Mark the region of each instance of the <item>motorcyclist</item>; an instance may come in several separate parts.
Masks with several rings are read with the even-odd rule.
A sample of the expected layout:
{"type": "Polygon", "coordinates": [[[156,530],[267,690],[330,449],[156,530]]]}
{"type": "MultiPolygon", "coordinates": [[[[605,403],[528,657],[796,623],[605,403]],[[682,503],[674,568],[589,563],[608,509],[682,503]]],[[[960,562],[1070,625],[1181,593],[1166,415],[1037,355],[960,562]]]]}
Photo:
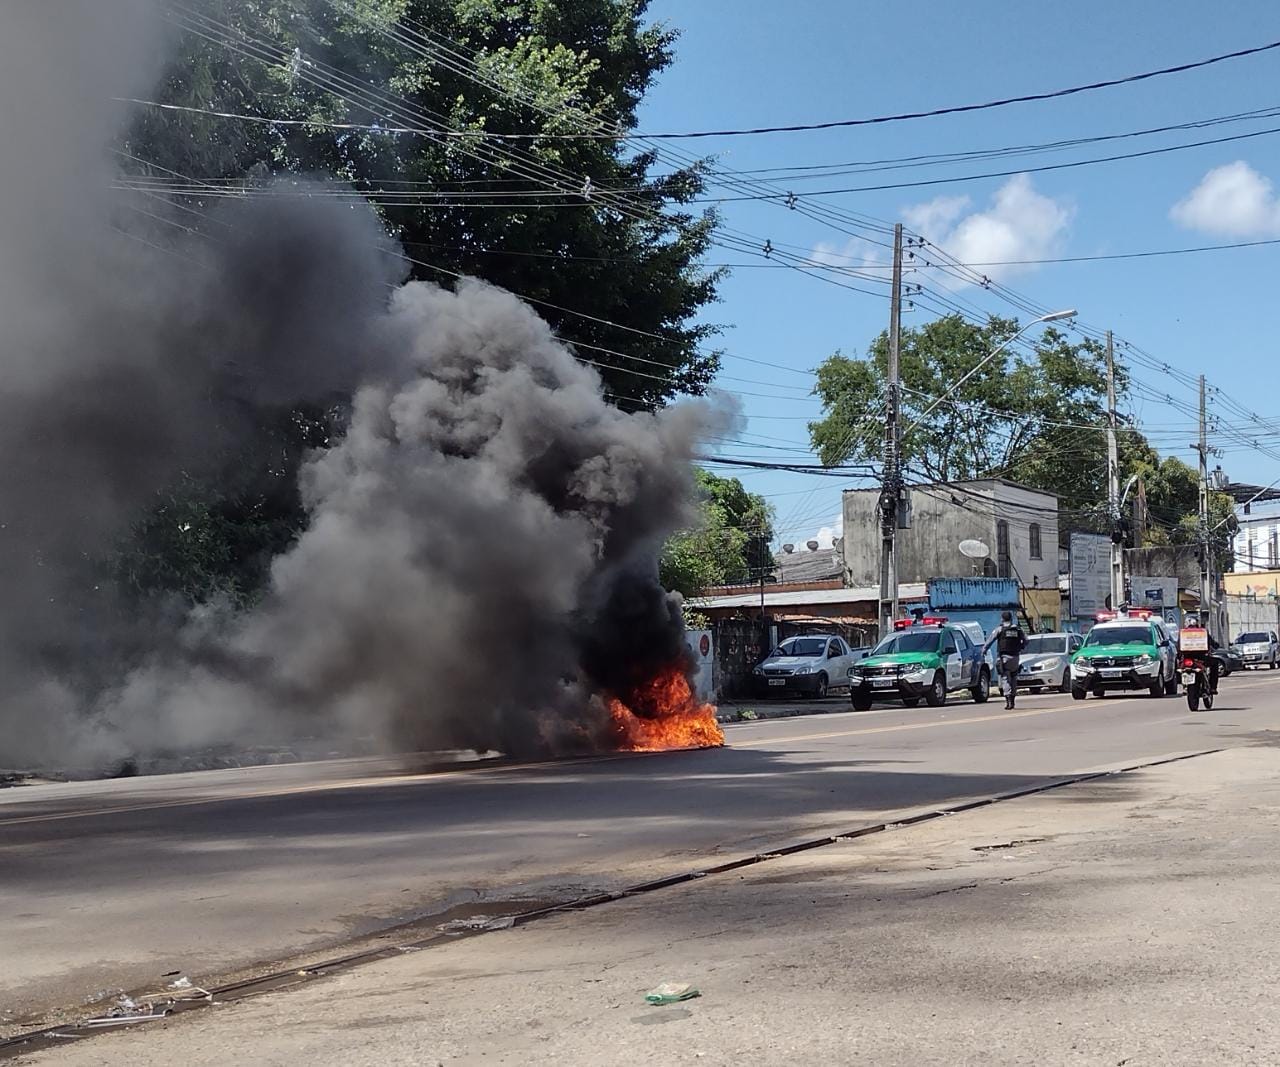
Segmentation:
{"type": "Polygon", "coordinates": [[[1000,680],[1000,688],[1005,697],[1005,709],[1013,709],[1015,705],[1018,674],[1020,667],[1020,656],[1026,645],[1026,634],[1014,624],[1011,610],[1002,612],[1000,627],[993,631],[983,647],[983,657],[994,643],[997,650],[997,673],[1000,680]]]}
{"type": "MultiPolygon", "coordinates": [[[[1206,631],[1209,650],[1208,660],[1209,670],[1209,693],[1216,695],[1218,691],[1218,680],[1221,663],[1220,658],[1217,654],[1221,647],[1206,626],[1206,631]]],[[[1183,629],[1194,628],[1200,628],[1199,617],[1193,614],[1187,616],[1184,622],[1183,629]]],[[[1179,644],[1179,655],[1182,656],[1180,635],[1179,644]]]]}

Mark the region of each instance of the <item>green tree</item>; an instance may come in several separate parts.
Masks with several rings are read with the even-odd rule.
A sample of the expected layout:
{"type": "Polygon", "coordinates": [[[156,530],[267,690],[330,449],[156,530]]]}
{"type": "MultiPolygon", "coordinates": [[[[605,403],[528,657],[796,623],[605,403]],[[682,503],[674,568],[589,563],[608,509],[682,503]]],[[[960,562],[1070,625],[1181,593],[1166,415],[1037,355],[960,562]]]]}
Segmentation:
{"type": "MultiPolygon", "coordinates": [[[[222,184],[252,193],[270,179],[295,175],[327,178],[365,194],[411,259],[410,276],[448,285],[456,274],[477,276],[538,301],[537,311],[599,369],[613,402],[628,410],[659,405],[678,394],[703,392],[719,366],[718,353],[703,348],[718,328],[694,319],[715,297],[721,274],[699,266],[714,233],[715,215],[688,206],[704,189],[702,164],[658,173],[655,155],[614,137],[564,138],[587,128],[630,131],[647,87],[673,61],[674,32],[645,20],[645,0],[207,0],[172,12],[175,51],[152,98],[176,109],[141,107],[122,144],[124,165],[174,204],[184,225],[200,227],[222,184]]],[[[119,554],[118,571],[137,594],[170,589],[196,600],[213,593],[250,600],[266,576],[266,560],[294,537],[304,520],[295,485],[300,456],[336,429],[314,413],[263,410],[253,447],[228,459],[221,475],[168,488],[119,554]]],[[[745,549],[753,561],[762,554],[750,538],[745,549]]],[[[725,514],[738,523],[732,500],[725,514]]]]}
{"type": "MultiPolygon", "coordinates": [[[[157,89],[159,102],[198,111],[141,109],[125,145],[135,169],[156,177],[180,175],[211,183],[291,174],[327,176],[365,192],[413,260],[412,276],[448,284],[451,272],[478,276],[533,299],[561,336],[582,344],[621,406],[646,406],[705,389],[718,367],[718,355],[701,347],[718,329],[693,317],[715,299],[720,273],[698,266],[713,236],[715,216],[686,207],[705,190],[701,164],[655,174],[655,154],[613,137],[563,138],[586,129],[633,130],[638,105],[655,77],[673,61],[674,32],[643,20],[648,0],[534,0],[519,4],[489,0],[207,0],[202,15],[178,14],[178,51],[157,89]],[[410,128],[418,132],[334,128],[333,124],[410,128]],[[209,112],[286,120],[296,125],[220,117],[209,112]]],[[[193,194],[183,204],[200,210],[206,198],[193,194]]]]}
{"type": "Polygon", "coordinates": [[[697,476],[702,499],[700,524],[672,537],[664,548],[660,563],[660,575],[665,587],[693,596],[711,586],[743,583],[769,577],[772,573],[773,509],[762,496],[747,491],[737,478],[722,478],[700,469],[697,476]]]}
{"type": "MultiPolygon", "coordinates": [[[[900,356],[903,461],[910,475],[936,482],[1006,476],[1058,494],[1065,509],[1096,502],[1105,491],[1105,355],[1091,339],[1073,345],[1058,331],[1047,328],[1026,355],[1011,348],[981,367],[982,360],[1017,333],[1017,320],[993,317],[979,326],[954,314],[902,332],[900,356]],[[981,369],[955,387],[975,366],[981,369]]],[[[815,391],[823,402],[824,418],[809,425],[812,445],[826,465],[879,458],[882,453],[888,338],[882,333],[872,344],[866,359],[853,359],[837,353],[819,365],[815,391]]],[[[1122,393],[1126,380],[1122,367],[1116,376],[1122,393]]]]}

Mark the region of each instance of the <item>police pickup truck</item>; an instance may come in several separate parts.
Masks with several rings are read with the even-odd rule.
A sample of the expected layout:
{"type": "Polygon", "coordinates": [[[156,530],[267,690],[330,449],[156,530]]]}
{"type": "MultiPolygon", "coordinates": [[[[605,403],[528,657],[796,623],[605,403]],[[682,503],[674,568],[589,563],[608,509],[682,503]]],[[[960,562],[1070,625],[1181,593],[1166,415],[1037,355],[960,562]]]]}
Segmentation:
{"type": "Polygon", "coordinates": [[[949,625],[946,618],[924,616],[917,620],[906,619],[895,622],[895,632],[882,640],[866,658],[849,669],[849,681],[852,707],[866,711],[874,703],[900,700],[905,707],[916,707],[922,699],[931,707],[945,704],[949,692],[968,691],[976,703],[985,703],[989,697],[991,680],[990,667],[983,659],[981,646],[974,643],[959,625],[949,625]]]}

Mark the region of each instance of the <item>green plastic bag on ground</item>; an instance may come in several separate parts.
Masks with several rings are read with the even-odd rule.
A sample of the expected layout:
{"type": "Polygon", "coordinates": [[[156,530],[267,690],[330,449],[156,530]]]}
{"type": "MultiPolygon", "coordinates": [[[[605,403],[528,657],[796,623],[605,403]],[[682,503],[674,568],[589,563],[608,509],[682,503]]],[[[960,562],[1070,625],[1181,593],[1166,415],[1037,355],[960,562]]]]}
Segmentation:
{"type": "Polygon", "coordinates": [[[688,983],[678,983],[666,982],[649,991],[645,996],[647,1002],[654,1005],[660,1005],[674,1003],[700,997],[700,991],[688,983]]]}

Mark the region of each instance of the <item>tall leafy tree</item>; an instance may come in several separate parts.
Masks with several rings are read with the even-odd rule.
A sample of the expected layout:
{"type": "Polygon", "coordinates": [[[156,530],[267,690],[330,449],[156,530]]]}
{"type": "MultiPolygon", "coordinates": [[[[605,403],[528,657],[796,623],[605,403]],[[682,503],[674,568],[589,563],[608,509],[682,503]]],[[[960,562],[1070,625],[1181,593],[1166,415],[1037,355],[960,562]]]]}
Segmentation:
{"type": "MultiPolygon", "coordinates": [[[[649,408],[682,393],[702,393],[718,368],[719,354],[705,347],[717,330],[696,317],[715,297],[720,274],[699,265],[714,233],[715,216],[689,206],[704,189],[704,167],[659,167],[655,154],[621,137],[568,137],[586,131],[631,132],[646,89],[673,60],[674,32],[645,20],[647,0],[205,0],[172,8],[173,52],[152,98],[170,107],[141,106],[121,145],[124,169],[164,184],[183,224],[200,228],[220,186],[252,194],[270,180],[304,175],[365,194],[405,250],[409,276],[449,285],[456,274],[477,276],[539,302],[536,309],[599,370],[614,402],[626,409],[649,408]]],[[[120,552],[116,569],[138,594],[172,589],[194,601],[215,594],[250,600],[265,578],[265,562],[294,536],[303,521],[295,475],[302,454],[341,429],[342,397],[328,411],[260,411],[260,431],[249,449],[228,458],[222,474],[168,488],[120,552]]],[[[762,550],[749,537],[745,550],[758,565],[762,550]]]]}
{"type": "MultiPolygon", "coordinates": [[[[294,174],[327,176],[367,194],[410,256],[412,276],[448,284],[452,272],[479,276],[539,302],[538,312],[597,365],[619,405],[633,408],[704,390],[718,367],[718,355],[701,347],[717,330],[694,316],[715,299],[720,273],[698,266],[714,232],[715,216],[686,206],[704,190],[702,165],[656,170],[656,154],[621,137],[569,135],[635,129],[637,107],[656,76],[673,61],[674,32],[644,19],[648,0],[534,0],[519,4],[489,0],[207,0],[197,14],[178,8],[176,53],[157,91],[157,101],[193,111],[142,107],[126,144],[134,170],[211,182],[294,174]]],[[[197,193],[188,202],[198,209],[206,199],[197,193]]]]}
{"type": "MultiPolygon", "coordinates": [[[[1105,423],[1106,397],[1105,355],[1092,340],[1072,345],[1062,333],[1047,328],[1026,354],[1010,348],[983,365],[983,360],[1018,332],[1017,321],[995,317],[978,326],[955,314],[903,332],[900,347],[903,464],[920,479],[947,481],[999,476],[1023,481],[1058,494],[1067,508],[1095,501],[1105,481],[1105,442],[1099,430],[1105,423]]],[[[838,353],[818,366],[816,392],[823,402],[825,417],[809,425],[812,444],[824,463],[831,465],[862,459],[877,460],[882,454],[888,339],[883,333],[872,343],[866,359],[853,359],[838,353]]],[[[1122,391],[1126,380],[1121,369],[1118,382],[1122,391]]]]}
{"type": "Polygon", "coordinates": [[[770,577],[772,571],[773,509],[762,496],[748,492],[737,478],[723,478],[700,469],[697,474],[702,501],[699,525],[675,535],[666,545],[660,563],[661,577],[665,587],[694,596],[710,586],[744,583],[770,577]]]}

